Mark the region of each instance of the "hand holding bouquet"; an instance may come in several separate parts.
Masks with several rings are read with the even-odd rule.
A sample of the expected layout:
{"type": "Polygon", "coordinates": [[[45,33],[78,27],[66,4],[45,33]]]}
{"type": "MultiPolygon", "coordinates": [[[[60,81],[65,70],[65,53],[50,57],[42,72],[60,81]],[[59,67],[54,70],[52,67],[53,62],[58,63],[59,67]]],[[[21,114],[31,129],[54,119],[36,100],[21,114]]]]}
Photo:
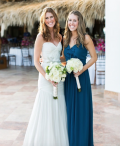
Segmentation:
{"type": "MultiPolygon", "coordinates": [[[[51,62],[49,66],[46,67],[46,76],[45,76],[47,80],[49,80],[59,83],[61,81],[65,81],[65,78],[67,73],[66,68],[61,65],[61,64],[56,62],[54,63],[51,62]]],[[[57,87],[53,86],[53,97],[54,99],[58,99],[58,98],[57,95],[58,97],[57,91],[57,87]]]]}
{"type": "MultiPolygon", "coordinates": [[[[79,59],[75,58],[71,58],[71,59],[67,61],[66,68],[68,73],[71,73],[73,71],[75,73],[77,73],[79,71],[80,72],[83,68],[83,64],[79,59]]],[[[76,79],[78,90],[80,93],[81,91],[81,87],[80,82],[78,77],[75,77],[76,79]]]]}

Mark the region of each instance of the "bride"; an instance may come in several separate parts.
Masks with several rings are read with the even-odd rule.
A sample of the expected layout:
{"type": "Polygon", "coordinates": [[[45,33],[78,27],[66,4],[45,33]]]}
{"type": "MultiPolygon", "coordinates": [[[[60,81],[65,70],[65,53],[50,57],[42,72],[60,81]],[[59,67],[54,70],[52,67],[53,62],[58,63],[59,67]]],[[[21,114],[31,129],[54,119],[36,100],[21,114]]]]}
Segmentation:
{"type": "Polygon", "coordinates": [[[52,81],[48,80],[46,80],[45,75],[45,70],[46,66],[48,66],[50,62],[60,62],[60,55],[62,48],[61,42],[62,38],[60,34],[59,33],[59,25],[57,16],[53,9],[48,7],[43,10],[40,20],[40,24],[39,33],[37,36],[35,43],[34,54],[34,58],[35,66],[39,73],[38,86],[38,91],[34,105],[30,120],[27,129],[25,137],[23,144],[23,146],[69,146],[68,142],[67,127],[66,104],[65,106],[64,89],[63,84],[61,81],[58,85],[58,99],[57,100],[53,99],[53,86],[56,86],[57,84],[52,81]],[[42,52],[42,57],[43,61],[41,65],[40,66],[39,59],[40,55],[42,52]]]}

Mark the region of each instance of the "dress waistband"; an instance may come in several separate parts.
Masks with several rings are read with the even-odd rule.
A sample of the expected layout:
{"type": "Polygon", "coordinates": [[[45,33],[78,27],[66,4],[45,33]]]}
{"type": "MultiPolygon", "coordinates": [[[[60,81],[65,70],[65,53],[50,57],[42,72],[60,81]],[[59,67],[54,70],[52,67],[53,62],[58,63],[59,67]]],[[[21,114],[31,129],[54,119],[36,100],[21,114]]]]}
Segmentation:
{"type": "Polygon", "coordinates": [[[43,61],[43,63],[51,63],[52,62],[53,63],[58,62],[56,63],[61,63],[61,61],[43,61]]]}

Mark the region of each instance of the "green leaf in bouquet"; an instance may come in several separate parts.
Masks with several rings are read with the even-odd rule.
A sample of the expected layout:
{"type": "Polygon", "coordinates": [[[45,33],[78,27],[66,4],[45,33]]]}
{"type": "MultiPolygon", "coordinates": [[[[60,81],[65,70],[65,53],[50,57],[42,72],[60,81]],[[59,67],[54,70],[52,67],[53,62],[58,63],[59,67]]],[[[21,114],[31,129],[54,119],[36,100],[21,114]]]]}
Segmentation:
{"type": "Polygon", "coordinates": [[[48,68],[50,67],[48,66],[47,65],[46,70],[50,70],[48,68]]]}
{"type": "Polygon", "coordinates": [[[72,67],[69,68],[73,71],[75,69],[72,67]]]}
{"type": "Polygon", "coordinates": [[[56,66],[56,69],[59,70],[60,68],[60,66],[56,66]]]}
{"type": "Polygon", "coordinates": [[[49,68],[48,70],[49,66],[47,66],[45,71],[46,71],[47,74],[51,73],[50,72],[49,68]]]}
{"type": "Polygon", "coordinates": [[[46,70],[46,73],[49,74],[51,72],[48,70],[46,70]]]}
{"type": "Polygon", "coordinates": [[[65,67],[62,72],[63,74],[67,74],[67,69],[65,67]]]}
{"type": "Polygon", "coordinates": [[[64,74],[68,73],[64,70],[63,73],[64,74]]]}

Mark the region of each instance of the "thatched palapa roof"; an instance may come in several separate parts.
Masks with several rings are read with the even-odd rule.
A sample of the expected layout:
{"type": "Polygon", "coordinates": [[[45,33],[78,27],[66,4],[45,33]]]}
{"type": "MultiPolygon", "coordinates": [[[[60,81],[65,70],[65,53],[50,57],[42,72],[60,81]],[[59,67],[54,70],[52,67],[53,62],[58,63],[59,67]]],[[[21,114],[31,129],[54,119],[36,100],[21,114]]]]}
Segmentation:
{"type": "Polygon", "coordinates": [[[46,1],[42,2],[38,1],[40,2],[35,1],[31,2],[13,2],[15,3],[10,2],[0,5],[0,26],[2,22],[6,25],[6,27],[10,25],[18,25],[22,26],[23,25],[27,25],[33,27],[34,23],[37,21],[39,21],[42,10],[47,6],[47,7],[51,7],[57,12],[59,20],[65,20],[67,17],[69,12],[73,10],[79,10],[82,14],[86,23],[86,26],[90,28],[94,26],[95,19],[102,20],[103,20],[105,13],[105,0],[65,0],[46,1]]]}

